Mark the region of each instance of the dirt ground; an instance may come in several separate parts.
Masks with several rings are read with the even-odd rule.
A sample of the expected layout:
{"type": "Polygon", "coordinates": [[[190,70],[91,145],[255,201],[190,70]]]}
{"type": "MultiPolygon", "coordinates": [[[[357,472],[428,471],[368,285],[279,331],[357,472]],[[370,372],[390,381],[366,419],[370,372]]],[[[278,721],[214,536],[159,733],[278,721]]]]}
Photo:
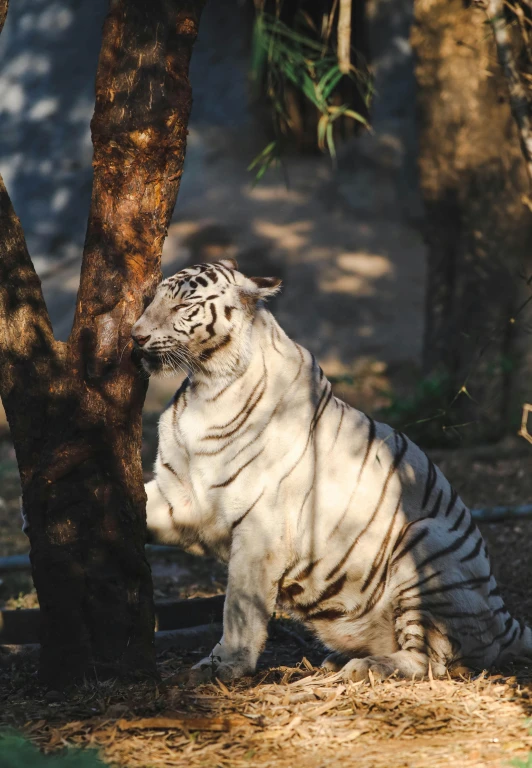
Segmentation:
{"type": "Polygon", "coordinates": [[[312,666],[320,660],[312,646],[306,649],[274,631],[257,675],[228,686],[216,682],[191,690],[179,682],[180,673],[198,658],[199,652],[183,656],[168,652],[159,658],[160,684],[120,686],[112,682],[85,686],[65,695],[35,690],[34,667],[27,662],[12,670],[0,696],[0,723],[19,727],[46,752],[70,745],[101,748],[102,757],[112,765],[145,768],[152,766],[268,766],[284,768],[305,765],[314,767],[358,765],[367,768],[435,768],[452,765],[467,768],[508,765],[510,759],[525,758],[532,745],[526,718],[531,715],[530,684],[532,669],[521,669],[512,674],[420,682],[347,683],[312,666]]]}

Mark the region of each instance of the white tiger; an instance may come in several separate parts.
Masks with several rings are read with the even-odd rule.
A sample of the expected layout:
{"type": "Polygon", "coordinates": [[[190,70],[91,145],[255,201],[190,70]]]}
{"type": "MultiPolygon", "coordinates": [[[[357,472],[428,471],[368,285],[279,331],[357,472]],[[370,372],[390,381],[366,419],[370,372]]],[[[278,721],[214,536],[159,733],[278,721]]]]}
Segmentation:
{"type": "Polygon", "coordinates": [[[333,396],[330,384],[312,354],[288,338],[262,301],[279,290],[278,278],[248,278],[238,271],[236,262],[227,260],[188,268],[163,281],[131,333],[150,374],[185,365],[191,373],[160,420],[155,479],[146,485],[148,527],[157,541],[178,545],[190,551],[213,554],[229,565],[222,640],[191,672],[195,682],[214,674],[225,681],[253,672],[267,636],[267,623],[278,601],[312,629],[332,652],[323,665],[355,680],[366,678],[370,669],[376,677],[427,675],[440,676],[456,665],[480,669],[532,652],[532,630],[509,616],[492,574],[485,544],[468,510],[432,461],[403,434],[375,421],[333,396]]]}

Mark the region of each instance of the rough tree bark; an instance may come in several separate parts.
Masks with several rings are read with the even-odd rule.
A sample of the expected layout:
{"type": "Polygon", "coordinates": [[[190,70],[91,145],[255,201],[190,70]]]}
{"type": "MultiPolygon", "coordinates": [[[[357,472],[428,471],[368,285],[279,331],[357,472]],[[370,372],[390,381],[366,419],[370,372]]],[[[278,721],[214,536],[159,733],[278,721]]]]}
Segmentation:
{"type": "Polygon", "coordinates": [[[425,374],[444,373],[450,397],[465,384],[482,408],[462,396],[459,418],[477,422],[465,434],[496,438],[507,425],[507,411],[510,401],[510,368],[514,352],[512,319],[520,288],[518,274],[520,265],[527,263],[530,249],[531,215],[520,199],[529,187],[508,99],[508,93],[491,35],[486,34],[485,14],[460,0],[415,0],[416,23],[411,37],[417,57],[420,182],[426,210],[426,235],[428,246],[428,273],[424,351],[425,374]]]}
{"type": "MultiPolygon", "coordinates": [[[[42,615],[40,675],[43,682],[57,687],[92,674],[155,674],[153,643],[154,620],[151,575],[144,553],[145,527],[145,498],[140,457],[142,407],[146,386],[131,356],[130,330],[159,282],[162,245],[177,196],[183,164],[191,97],[187,70],[204,0],[113,0],[105,24],[96,81],[96,108],[91,126],[94,148],[94,183],[74,325],[67,344],[55,341],[40,284],[27,251],[23,232],[4,186],[0,182],[0,390],[17,455],[24,508],[29,520],[32,569],[42,615]]],[[[5,20],[8,0],[0,0],[0,22],[5,20]]]]}

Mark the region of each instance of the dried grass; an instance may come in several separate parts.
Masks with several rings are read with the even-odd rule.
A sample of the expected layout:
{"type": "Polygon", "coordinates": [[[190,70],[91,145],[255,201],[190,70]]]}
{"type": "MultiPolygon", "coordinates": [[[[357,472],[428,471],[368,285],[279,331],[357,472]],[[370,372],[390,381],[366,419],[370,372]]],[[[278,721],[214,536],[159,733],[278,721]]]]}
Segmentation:
{"type": "Polygon", "coordinates": [[[169,657],[163,662],[164,676],[162,687],[122,686],[115,683],[86,686],[64,702],[40,705],[37,700],[13,702],[20,718],[25,710],[34,719],[23,727],[31,739],[47,752],[68,744],[101,749],[102,757],[112,765],[134,768],[187,768],[256,766],[278,768],[361,765],[365,768],[435,768],[454,765],[458,768],[478,768],[503,765],[512,758],[525,756],[532,747],[526,717],[532,710],[529,695],[532,669],[521,669],[518,676],[498,676],[410,682],[395,680],[366,683],[343,682],[338,676],[315,669],[305,658],[298,666],[281,666],[230,686],[217,682],[194,689],[175,684],[182,666],[180,659],[169,657]],[[96,717],[68,719],[68,711],[92,704],[101,710],[96,717]]]}

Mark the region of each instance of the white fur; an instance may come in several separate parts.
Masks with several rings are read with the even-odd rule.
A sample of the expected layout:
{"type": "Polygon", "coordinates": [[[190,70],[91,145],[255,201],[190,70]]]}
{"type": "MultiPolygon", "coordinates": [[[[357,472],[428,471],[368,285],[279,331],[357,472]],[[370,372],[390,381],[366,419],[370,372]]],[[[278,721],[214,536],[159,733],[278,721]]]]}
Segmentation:
{"type": "Polygon", "coordinates": [[[160,419],[155,479],[146,485],[148,526],[156,540],[214,554],[230,565],[222,639],[192,674],[199,681],[215,673],[225,680],[253,672],[267,636],[267,623],[278,601],[309,625],[334,653],[325,664],[332,669],[347,660],[343,674],[356,679],[366,678],[369,668],[380,678],[396,672],[405,677],[426,675],[430,663],[436,677],[455,664],[483,668],[532,650],[531,631],[510,618],[498,593],[485,548],[467,510],[442,475],[416,445],[384,424],[377,424],[331,395],[330,386],[311,354],[289,339],[260,301],[278,286],[261,287],[234,269],[217,268],[217,282],[190,292],[189,281],[207,269],[205,265],[183,271],[161,285],[152,305],[134,327],[134,333],[150,337],[160,354],[186,363],[191,369],[189,381],[160,419]],[[191,322],[177,319],[180,301],[204,303],[191,322]],[[202,352],[223,338],[227,343],[202,358],[202,352]],[[449,548],[449,552],[426,563],[425,559],[449,548]],[[186,329],[199,324],[185,341],[186,329]],[[232,305],[229,321],[224,308],[232,305]],[[215,312],[217,321],[206,330],[215,312]]]}

